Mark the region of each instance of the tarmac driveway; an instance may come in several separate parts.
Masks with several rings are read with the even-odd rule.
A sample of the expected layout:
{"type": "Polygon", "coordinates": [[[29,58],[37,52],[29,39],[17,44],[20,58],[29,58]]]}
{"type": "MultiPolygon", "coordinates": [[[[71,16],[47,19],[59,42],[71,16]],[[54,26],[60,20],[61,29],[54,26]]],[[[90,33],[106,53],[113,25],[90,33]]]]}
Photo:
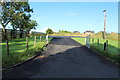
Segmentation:
{"type": "Polygon", "coordinates": [[[7,72],[3,73],[3,78],[118,78],[118,66],[107,60],[103,58],[103,57],[96,53],[84,46],[83,46],[80,44],[69,38],[60,38],[56,37],[58,38],[54,38],[47,47],[47,48],[43,53],[45,54],[42,56],[40,56],[31,61],[24,64],[20,66],[14,68],[7,72]]]}

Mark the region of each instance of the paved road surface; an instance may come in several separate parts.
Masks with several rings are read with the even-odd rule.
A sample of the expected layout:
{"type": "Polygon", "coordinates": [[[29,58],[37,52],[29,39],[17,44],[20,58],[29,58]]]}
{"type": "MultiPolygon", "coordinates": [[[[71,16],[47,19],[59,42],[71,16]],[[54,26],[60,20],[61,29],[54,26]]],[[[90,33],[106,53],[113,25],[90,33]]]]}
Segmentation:
{"type": "Polygon", "coordinates": [[[78,43],[69,38],[54,38],[50,43],[47,48],[46,51],[43,52],[45,57],[46,58],[43,58],[40,56],[35,59],[20,66],[13,69],[6,73],[3,73],[3,78],[118,78],[118,67],[112,63],[108,61],[96,53],[92,51],[78,43]]]}

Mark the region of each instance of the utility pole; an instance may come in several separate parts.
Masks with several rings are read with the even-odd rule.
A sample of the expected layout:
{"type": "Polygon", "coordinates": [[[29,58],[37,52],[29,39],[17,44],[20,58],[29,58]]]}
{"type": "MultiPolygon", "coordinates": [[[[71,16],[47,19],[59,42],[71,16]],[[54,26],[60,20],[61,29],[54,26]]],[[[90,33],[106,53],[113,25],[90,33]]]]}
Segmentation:
{"type": "Polygon", "coordinates": [[[104,15],[104,30],[103,35],[103,39],[106,39],[106,10],[103,11],[104,15]]]}

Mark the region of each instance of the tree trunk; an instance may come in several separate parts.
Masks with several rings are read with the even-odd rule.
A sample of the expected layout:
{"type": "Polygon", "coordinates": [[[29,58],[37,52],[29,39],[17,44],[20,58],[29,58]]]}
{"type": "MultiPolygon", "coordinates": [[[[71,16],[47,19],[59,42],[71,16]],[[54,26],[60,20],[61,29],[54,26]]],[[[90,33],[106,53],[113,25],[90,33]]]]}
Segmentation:
{"type": "Polygon", "coordinates": [[[6,43],[6,48],[7,56],[9,56],[9,46],[8,42],[7,33],[6,29],[3,28],[4,35],[6,43]]]}
{"type": "Polygon", "coordinates": [[[6,44],[7,56],[9,56],[9,48],[8,39],[6,39],[6,44]]]}
{"type": "Polygon", "coordinates": [[[6,48],[7,56],[9,56],[9,47],[7,35],[7,32],[5,28],[8,24],[10,21],[10,20],[5,24],[2,23],[3,31],[4,36],[6,41],[6,48]]]}
{"type": "Polygon", "coordinates": [[[29,45],[27,44],[29,44],[28,37],[28,33],[27,31],[26,40],[26,45],[27,51],[29,49],[29,45]]]}

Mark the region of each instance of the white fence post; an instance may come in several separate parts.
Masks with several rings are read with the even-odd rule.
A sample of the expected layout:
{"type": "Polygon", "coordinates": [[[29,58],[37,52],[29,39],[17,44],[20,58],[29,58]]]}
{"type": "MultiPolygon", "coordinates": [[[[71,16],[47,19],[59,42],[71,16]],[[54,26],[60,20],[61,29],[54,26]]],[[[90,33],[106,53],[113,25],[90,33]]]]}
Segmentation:
{"type": "Polygon", "coordinates": [[[86,44],[86,36],[85,38],[85,46],[86,44]]]}
{"type": "Polygon", "coordinates": [[[42,36],[40,36],[40,42],[42,42],[42,36]]]}
{"type": "Polygon", "coordinates": [[[48,35],[47,33],[46,37],[47,45],[48,43],[48,35]]]}
{"type": "Polygon", "coordinates": [[[34,42],[34,47],[36,44],[36,37],[35,35],[34,42]]]}
{"type": "Polygon", "coordinates": [[[90,47],[90,35],[88,35],[89,36],[86,36],[85,40],[85,44],[89,49],[90,47]]]}

